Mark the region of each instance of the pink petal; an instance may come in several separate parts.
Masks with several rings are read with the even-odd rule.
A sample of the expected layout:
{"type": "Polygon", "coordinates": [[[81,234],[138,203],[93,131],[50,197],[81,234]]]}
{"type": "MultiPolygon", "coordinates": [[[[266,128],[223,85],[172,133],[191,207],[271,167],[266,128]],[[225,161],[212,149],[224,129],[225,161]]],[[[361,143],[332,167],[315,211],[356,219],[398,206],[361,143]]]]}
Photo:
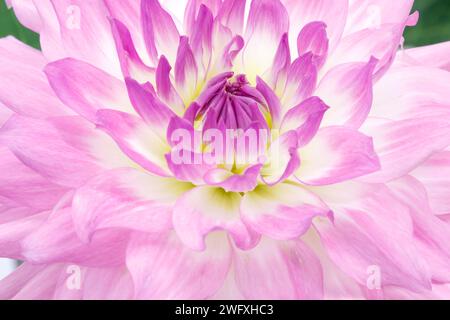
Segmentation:
{"type": "Polygon", "coordinates": [[[219,186],[223,188],[226,192],[248,192],[254,189],[257,185],[259,177],[260,172],[262,165],[258,164],[249,167],[241,174],[234,174],[228,170],[224,169],[217,168],[209,170],[203,177],[205,182],[209,185],[219,186]]]}
{"type": "Polygon", "coordinates": [[[40,52],[25,45],[11,37],[0,39],[0,72],[2,75],[0,82],[0,102],[18,114],[39,118],[50,116],[69,114],[70,110],[59,101],[48,84],[45,74],[42,71],[46,63],[44,56],[40,52]]]}
{"type": "Polygon", "coordinates": [[[23,25],[32,30],[38,33],[42,26],[41,23],[41,18],[37,11],[33,0],[6,0],[6,3],[9,7],[14,9],[14,12],[17,18],[23,25]]]}
{"type": "Polygon", "coordinates": [[[171,80],[170,75],[171,67],[165,56],[161,56],[156,72],[156,84],[158,96],[162,98],[166,104],[174,110],[178,114],[182,114],[184,110],[185,106],[183,101],[174,87],[171,80]]]}
{"type": "Polygon", "coordinates": [[[302,56],[308,52],[312,52],[316,63],[319,68],[324,64],[328,54],[329,41],[327,36],[326,25],[324,22],[319,21],[317,22],[312,22],[304,26],[300,32],[298,36],[297,43],[298,55],[302,56]]]}
{"type": "Polygon", "coordinates": [[[281,132],[286,132],[294,129],[297,133],[299,147],[303,146],[309,143],[313,138],[317,132],[322,121],[322,119],[325,113],[329,108],[319,97],[311,97],[295,107],[289,110],[285,115],[281,124],[281,132]]]}
{"type": "Polygon", "coordinates": [[[180,39],[175,66],[175,80],[177,88],[183,99],[183,101],[191,101],[193,97],[191,96],[197,87],[198,75],[198,70],[196,61],[193,53],[188,41],[188,38],[183,36],[180,39]]]}
{"type": "Polygon", "coordinates": [[[237,285],[245,299],[255,300],[262,299],[319,299],[323,297],[322,276],[322,269],[319,261],[312,251],[301,240],[289,241],[274,241],[267,239],[263,239],[257,247],[248,251],[240,251],[236,252],[234,261],[235,271],[235,277],[237,285]]]}
{"type": "Polygon", "coordinates": [[[450,60],[449,56],[450,48],[450,41],[445,42],[432,45],[408,49],[403,51],[396,56],[396,60],[394,63],[395,66],[416,66],[418,65],[443,69],[450,72],[450,60]]]}
{"type": "Polygon", "coordinates": [[[435,116],[425,116],[416,118],[396,121],[369,118],[362,130],[365,134],[372,136],[376,153],[379,157],[381,166],[381,170],[363,178],[364,181],[377,182],[386,182],[401,177],[420,165],[424,161],[435,152],[442,150],[449,145],[450,123],[446,118],[435,116]]]}
{"type": "Polygon", "coordinates": [[[428,289],[431,285],[427,268],[420,256],[419,252],[414,244],[413,224],[409,215],[409,208],[405,206],[385,187],[381,185],[360,185],[354,186],[360,195],[352,193],[353,201],[349,202],[342,199],[338,200],[326,200],[336,198],[333,192],[337,189],[341,192],[352,192],[353,188],[346,189],[345,185],[338,185],[322,192],[321,196],[330,206],[334,213],[334,223],[323,220],[316,220],[314,224],[318,231],[323,244],[332,261],[349,276],[358,281],[361,286],[366,286],[370,276],[369,272],[372,267],[379,268],[381,279],[381,289],[391,285],[404,287],[414,291],[428,289]]]}
{"type": "Polygon", "coordinates": [[[374,150],[373,143],[371,138],[353,129],[342,127],[328,127],[319,130],[317,134],[311,142],[299,151],[301,160],[301,164],[299,168],[295,173],[295,177],[302,182],[311,185],[321,185],[332,184],[372,173],[380,169],[380,164],[377,155],[374,150]]]}
{"type": "Polygon", "coordinates": [[[243,34],[244,19],[246,2],[245,0],[224,0],[218,12],[218,18],[224,26],[228,27],[234,34],[243,34]]]}
{"type": "Polygon", "coordinates": [[[97,126],[107,133],[112,137],[123,152],[134,161],[146,169],[155,174],[163,176],[170,176],[164,156],[170,149],[166,142],[164,137],[159,136],[152,128],[139,118],[129,114],[113,110],[104,109],[97,112],[97,126]]]}
{"type": "Polygon", "coordinates": [[[135,286],[135,298],[140,299],[205,299],[211,297],[222,285],[228,272],[231,256],[230,245],[226,238],[218,235],[209,237],[207,249],[202,252],[193,251],[188,248],[173,234],[157,237],[150,235],[136,234],[129,245],[127,253],[127,265],[132,275],[135,286]]]}
{"type": "Polygon", "coordinates": [[[174,62],[175,60],[177,47],[180,35],[172,18],[168,12],[163,9],[158,1],[154,0],[141,0],[141,5],[142,25],[144,37],[150,57],[154,57],[156,52],[159,55],[164,55],[168,57],[169,61],[174,62]]]}
{"type": "Polygon", "coordinates": [[[124,76],[133,78],[143,83],[149,81],[150,79],[154,79],[155,70],[144,64],[135,47],[129,31],[123,23],[115,19],[111,19],[110,22],[112,31],[114,38],[119,59],[124,76]]]}
{"type": "Polygon", "coordinates": [[[60,185],[70,187],[77,187],[101,170],[101,166],[91,153],[89,153],[83,140],[87,137],[91,136],[91,129],[86,121],[80,118],[72,117],[70,121],[65,121],[65,118],[58,118],[51,120],[39,120],[17,116],[13,116],[1,129],[0,141],[8,147],[22,163],[51,181],[60,185]],[[67,124],[64,128],[58,127],[62,123],[70,124],[70,128],[67,124]]]}
{"type": "Polygon", "coordinates": [[[290,44],[291,48],[295,48],[297,43],[297,37],[304,26],[311,22],[320,21],[324,23],[327,27],[327,31],[331,49],[335,48],[340,39],[345,27],[348,11],[348,1],[320,0],[311,1],[307,0],[281,0],[289,13],[290,21],[290,44]]]}
{"type": "Polygon", "coordinates": [[[322,126],[341,125],[345,125],[350,127],[359,128],[369,114],[372,104],[372,79],[374,69],[378,61],[372,57],[368,63],[352,63],[340,65],[330,70],[324,77],[319,84],[315,94],[324,100],[330,107],[329,112],[325,115],[322,126]]]}
{"type": "Polygon", "coordinates": [[[323,202],[313,194],[299,186],[282,183],[272,187],[260,186],[252,191],[245,194],[242,200],[241,207],[241,215],[246,224],[259,233],[263,234],[278,240],[288,240],[297,238],[306,232],[310,227],[312,220],[315,216],[327,216],[332,213],[323,202]]]}
{"type": "Polygon", "coordinates": [[[83,241],[88,241],[94,233],[100,230],[110,228],[129,229],[153,233],[167,230],[171,228],[172,208],[177,197],[189,189],[191,185],[168,178],[163,178],[138,171],[134,169],[117,169],[104,172],[91,180],[75,192],[72,207],[72,215],[77,233],[83,241]]]}
{"type": "Polygon", "coordinates": [[[173,222],[174,228],[183,243],[190,248],[201,251],[205,249],[205,237],[210,233],[216,230],[226,230],[232,237],[239,248],[252,248],[257,242],[259,237],[248,229],[242,222],[239,215],[239,209],[241,197],[238,193],[227,193],[223,189],[206,186],[201,187],[197,187],[179,198],[174,208],[173,217],[173,222]]]}
{"type": "Polygon", "coordinates": [[[243,61],[246,74],[250,82],[254,82],[256,76],[261,75],[268,70],[271,66],[277,50],[278,45],[283,35],[288,31],[289,23],[289,18],[288,13],[279,0],[254,0],[251,4],[246,30],[245,37],[246,46],[243,55],[243,61]]]}
{"type": "Polygon", "coordinates": [[[129,101],[125,85],[124,83],[101,70],[89,64],[73,59],[65,59],[48,64],[45,68],[45,72],[49,82],[56,94],[62,101],[76,112],[81,115],[92,121],[95,121],[95,112],[99,109],[108,108],[126,111],[131,111],[132,107],[129,101]]]}
{"type": "Polygon", "coordinates": [[[450,151],[443,151],[433,155],[411,172],[411,175],[415,177],[423,184],[427,191],[428,197],[432,210],[437,214],[450,214],[450,197],[448,196],[450,191],[450,183],[447,178],[450,173],[450,151]]]}

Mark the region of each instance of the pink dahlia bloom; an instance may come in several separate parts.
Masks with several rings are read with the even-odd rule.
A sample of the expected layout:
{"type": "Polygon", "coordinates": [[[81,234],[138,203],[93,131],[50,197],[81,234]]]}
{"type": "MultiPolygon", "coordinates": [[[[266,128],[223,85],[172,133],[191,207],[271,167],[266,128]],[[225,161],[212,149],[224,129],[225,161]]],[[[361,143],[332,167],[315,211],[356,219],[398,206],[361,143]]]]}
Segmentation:
{"type": "Polygon", "coordinates": [[[227,0],[155,1],[7,0],[24,25],[40,33],[42,51],[35,50],[11,38],[0,39],[0,170],[0,256],[26,261],[18,270],[0,282],[0,297],[20,299],[279,299],[450,298],[450,43],[399,51],[404,29],[417,23],[418,13],[411,14],[413,0],[227,0]]]}

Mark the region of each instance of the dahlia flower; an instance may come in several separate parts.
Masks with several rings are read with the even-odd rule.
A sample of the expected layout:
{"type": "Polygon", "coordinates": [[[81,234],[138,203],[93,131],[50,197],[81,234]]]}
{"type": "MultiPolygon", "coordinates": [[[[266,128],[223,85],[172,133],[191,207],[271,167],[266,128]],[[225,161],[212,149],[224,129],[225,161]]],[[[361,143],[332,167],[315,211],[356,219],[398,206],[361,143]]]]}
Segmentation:
{"type": "Polygon", "coordinates": [[[6,0],[24,25],[40,34],[41,52],[8,37],[0,40],[0,168],[0,256],[25,261],[17,270],[0,282],[0,299],[417,299],[450,298],[450,43],[406,50],[401,48],[403,30],[417,24],[418,13],[411,13],[413,0],[211,0],[167,1],[146,0],[120,1],[110,0],[6,0]]]}

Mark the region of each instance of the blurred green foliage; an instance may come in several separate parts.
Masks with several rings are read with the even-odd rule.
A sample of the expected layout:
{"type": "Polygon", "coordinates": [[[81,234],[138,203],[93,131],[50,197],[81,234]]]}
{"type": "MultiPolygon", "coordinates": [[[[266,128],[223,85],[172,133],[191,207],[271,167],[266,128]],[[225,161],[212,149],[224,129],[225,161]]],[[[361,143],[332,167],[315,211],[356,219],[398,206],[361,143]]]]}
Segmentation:
{"type": "MultiPolygon", "coordinates": [[[[408,28],[405,34],[405,45],[409,47],[431,44],[450,40],[450,0],[415,0],[415,10],[419,10],[421,17],[417,26],[413,28],[408,28]]],[[[0,0],[0,38],[8,35],[12,35],[24,42],[36,48],[39,48],[39,35],[23,27],[17,20],[13,12],[6,7],[5,0],[0,0]]],[[[401,0],[391,0],[394,1],[403,1],[401,0]]]]}

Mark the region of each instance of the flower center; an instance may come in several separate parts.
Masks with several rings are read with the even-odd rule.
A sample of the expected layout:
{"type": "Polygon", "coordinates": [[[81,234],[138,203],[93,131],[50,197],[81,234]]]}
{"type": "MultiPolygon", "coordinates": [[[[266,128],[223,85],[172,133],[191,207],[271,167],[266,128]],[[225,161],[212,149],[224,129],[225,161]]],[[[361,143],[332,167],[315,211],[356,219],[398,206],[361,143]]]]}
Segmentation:
{"type": "Polygon", "coordinates": [[[201,121],[203,130],[212,129],[241,129],[246,130],[253,124],[258,124],[261,126],[266,126],[266,120],[263,115],[264,111],[267,110],[263,97],[255,88],[250,86],[244,74],[235,76],[231,73],[225,73],[214,78],[209,82],[197,101],[198,105],[198,111],[194,118],[201,121]]]}

